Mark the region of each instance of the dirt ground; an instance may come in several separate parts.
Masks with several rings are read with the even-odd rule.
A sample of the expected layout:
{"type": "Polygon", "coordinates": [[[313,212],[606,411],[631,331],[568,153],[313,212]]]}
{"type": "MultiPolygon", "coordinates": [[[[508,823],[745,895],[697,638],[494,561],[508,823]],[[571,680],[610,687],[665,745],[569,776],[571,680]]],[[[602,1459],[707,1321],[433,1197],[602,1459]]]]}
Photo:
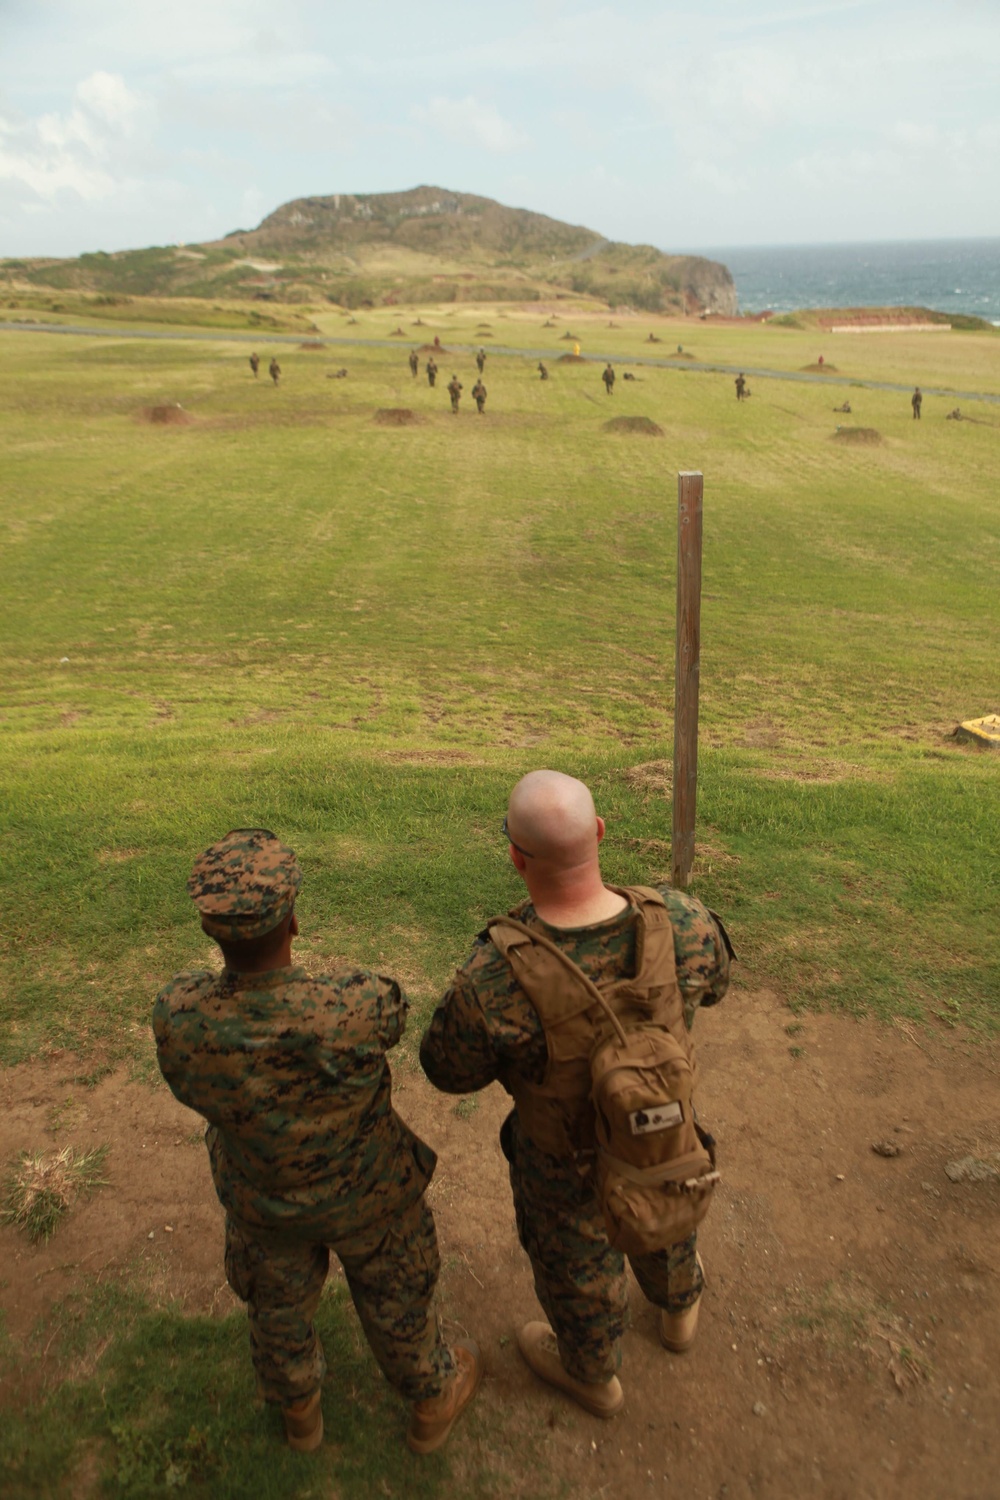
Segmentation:
{"type": "MultiPolygon", "coordinates": [[[[441,1155],[431,1192],[443,1251],[442,1307],[448,1329],[468,1331],[482,1343],[489,1370],[479,1401],[502,1416],[511,1440],[503,1466],[511,1496],[538,1494],[537,1463],[565,1480],[569,1494],[591,1497],[683,1496],[692,1500],[819,1496],[827,1500],[985,1500],[1000,1494],[995,1441],[1000,1427],[998,1235],[1000,1140],[996,1047],[966,1044],[958,1036],[829,1016],[794,1016],[768,992],[733,992],[721,1006],[700,1016],[701,1112],[719,1138],[724,1181],[699,1239],[708,1272],[698,1343],[687,1357],[671,1357],[657,1343],[655,1315],[633,1285],[633,1322],[624,1349],[625,1411],[612,1422],[598,1422],[537,1382],[520,1361],[512,1334],[519,1322],[538,1315],[528,1265],[516,1241],[505,1167],[496,1139],[507,1101],[496,1085],[475,1104],[442,1098],[410,1067],[395,1071],[398,1109],[441,1155]],[[944,1168],[970,1156],[986,1164],[980,1180],[952,1181],[944,1168]],[[511,1458],[527,1441],[534,1456],[521,1470],[511,1458]],[[872,1151],[884,1141],[900,1149],[894,1157],[872,1151]]],[[[47,1247],[32,1248],[10,1228],[0,1228],[1,1300],[15,1342],[83,1277],[114,1274],[143,1264],[153,1286],[191,1311],[221,1313],[235,1305],[221,1272],[221,1215],[210,1185],[197,1119],[168,1094],[112,1073],[90,1090],[69,1080],[80,1064],[66,1056],[0,1074],[0,1162],[23,1150],[109,1142],[109,1186],[76,1208],[47,1247]]],[[[460,1427],[452,1443],[472,1441],[460,1427]]]]}

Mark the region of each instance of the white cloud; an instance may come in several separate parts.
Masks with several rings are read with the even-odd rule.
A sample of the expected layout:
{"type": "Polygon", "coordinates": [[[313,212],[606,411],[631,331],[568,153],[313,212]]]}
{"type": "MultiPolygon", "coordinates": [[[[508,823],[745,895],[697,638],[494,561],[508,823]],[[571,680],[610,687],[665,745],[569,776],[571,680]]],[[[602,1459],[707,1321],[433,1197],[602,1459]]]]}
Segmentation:
{"type": "Polygon", "coordinates": [[[501,116],[493,105],[481,103],[472,95],[460,100],[450,100],[441,96],[434,97],[427,106],[416,106],[412,113],[416,120],[429,124],[447,137],[477,144],[492,152],[505,152],[520,149],[530,144],[530,137],[501,116]]]}
{"type": "Polygon", "coordinates": [[[131,91],[120,76],[97,70],[77,85],[72,108],[66,114],[48,113],[22,124],[0,119],[0,179],[20,186],[39,199],[49,201],[67,191],[88,202],[111,196],[123,176],[122,150],[136,134],[148,109],[141,96],[131,91]]]}

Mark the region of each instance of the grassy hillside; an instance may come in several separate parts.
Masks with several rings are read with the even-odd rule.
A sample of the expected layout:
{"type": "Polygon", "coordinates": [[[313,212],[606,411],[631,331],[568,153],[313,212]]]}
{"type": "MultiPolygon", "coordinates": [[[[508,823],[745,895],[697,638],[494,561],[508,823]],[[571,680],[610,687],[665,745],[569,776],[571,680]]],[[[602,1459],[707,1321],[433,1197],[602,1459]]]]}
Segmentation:
{"type": "Polygon", "coordinates": [[[255,231],[236,231],[218,243],[87,254],[73,260],[27,259],[0,261],[0,289],[25,286],[75,292],[100,297],[142,296],[256,300],[281,303],[333,302],[350,308],[427,301],[536,301],[578,291],[606,305],[681,312],[704,306],[720,312],[735,312],[735,291],[726,267],[695,257],[666,255],[652,247],[611,244],[594,231],[479,197],[420,187],[404,194],[343,195],[295,200],[269,215],[255,231]]]}

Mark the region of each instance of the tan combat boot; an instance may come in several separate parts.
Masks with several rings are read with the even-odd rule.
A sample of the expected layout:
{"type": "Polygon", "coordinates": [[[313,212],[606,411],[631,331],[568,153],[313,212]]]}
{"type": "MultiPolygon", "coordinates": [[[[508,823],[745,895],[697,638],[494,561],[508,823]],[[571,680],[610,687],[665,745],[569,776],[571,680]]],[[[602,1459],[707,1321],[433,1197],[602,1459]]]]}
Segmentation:
{"type": "Polygon", "coordinates": [[[483,1368],[481,1354],[478,1346],[472,1339],[456,1342],[452,1349],[457,1370],[440,1395],[414,1404],[406,1441],[410,1449],[417,1454],[427,1454],[442,1446],[447,1439],[455,1422],[475,1396],[482,1378],[483,1368]]]}
{"type": "MultiPolygon", "coordinates": [[[[665,1310],[660,1311],[660,1337],[662,1345],[674,1354],[686,1353],[691,1347],[696,1337],[702,1292],[690,1307],[679,1313],[672,1314],[665,1310]]],[[[697,1254],[697,1263],[704,1281],[704,1267],[700,1254],[697,1254]]]]}
{"type": "Polygon", "coordinates": [[[562,1364],[555,1335],[550,1326],[542,1321],[533,1321],[525,1325],[517,1335],[519,1349],[528,1365],[539,1378],[567,1394],[591,1414],[601,1418],[610,1418],[618,1412],[624,1401],[624,1394],[618,1376],[596,1384],[582,1382],[571,1376],[562,1364]]]}
{"type": "Polygon", "coordinates": [[[321,1401],[321,1390],[317,1389],[311,1396],[282,1409],[286,1435],[289,1444],[295,1451],[306,1452],[315,1451],[322,1443],[324,1434],[321,1401]]]}

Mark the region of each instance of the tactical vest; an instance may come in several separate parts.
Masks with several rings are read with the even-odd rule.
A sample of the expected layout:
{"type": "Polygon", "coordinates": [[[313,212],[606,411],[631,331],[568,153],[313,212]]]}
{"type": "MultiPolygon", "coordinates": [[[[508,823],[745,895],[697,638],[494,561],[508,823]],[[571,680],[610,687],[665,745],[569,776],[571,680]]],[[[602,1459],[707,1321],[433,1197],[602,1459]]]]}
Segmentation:
{"type": "MultiPolygon", "coordinates": [[[[583,1169],[592,1160],[596,1145],[593,1109],[590,1100],[592,1083],[590,1061],[596,1042],[610,1027],[606,1013],[554,953],[500,916],[488,924],[489,935],[533,1005],[545,1033],[548,1061],[543,1081],[536,1084],[515,1075],[505,1080],[515,1100],[520,1127],[539,1150],[556,1157],[576,1159],[583,1169]]],[[[634,976],[598,984],[599,991],[618,1018],[627,1026],[652,1025],[667,1029],[695,1068],[693,1045],[684,1020],[682,999],[677,981],[673,929],[664,900],[653,888],[639,886],[626,888],[610,887],[637,909],[634,976]]]]}

